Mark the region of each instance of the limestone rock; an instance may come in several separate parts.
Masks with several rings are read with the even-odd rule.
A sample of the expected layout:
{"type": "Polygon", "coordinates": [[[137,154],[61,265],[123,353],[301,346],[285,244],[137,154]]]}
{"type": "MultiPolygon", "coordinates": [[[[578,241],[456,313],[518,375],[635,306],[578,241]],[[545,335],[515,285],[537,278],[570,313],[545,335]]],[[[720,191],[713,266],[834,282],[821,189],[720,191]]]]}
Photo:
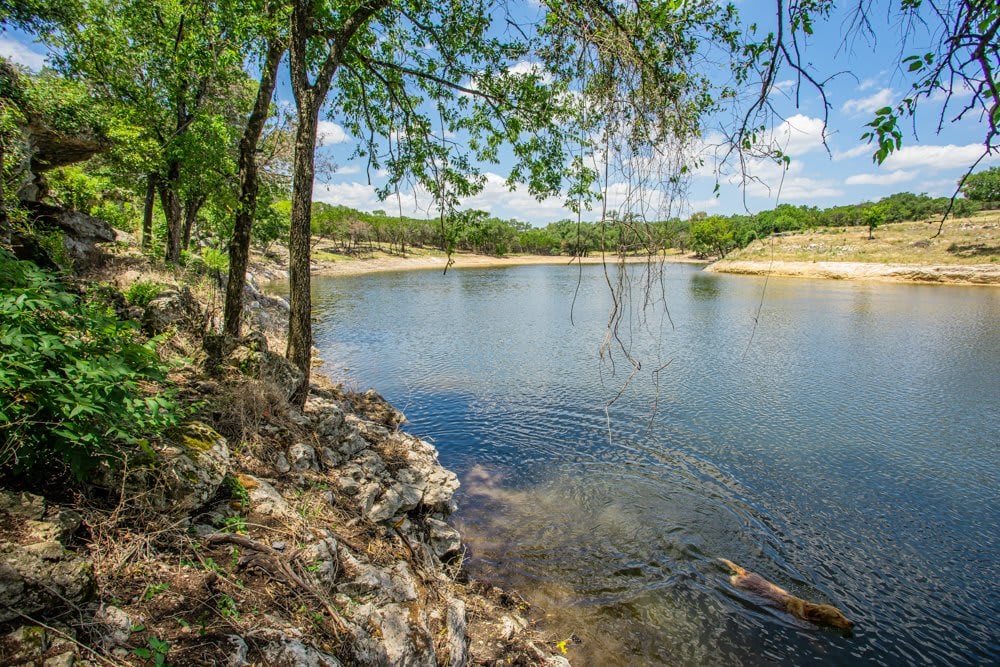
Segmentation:
{"type": "Polygon", "coordinates": [[[52,630],[35,625],[24,625],[0,638],[0,654],[4,665],[28,665],[44,667],[71,667],[79,662],[80,654],[76,645],[71,639],[75,634],[68,628],[56,628],[52,630]]]}
{"type": "Polygon", "coordinates": [[[296,472],[303,472],[309,470],[318,470],[316,459],[316,453],[313,447],[304,443],[295,443],[289,448],[288,457],[290,468],[296,472]]]}
{"type": "Polygon", "coordinates": [[[353,397],[353,402],[358,412],[371,421],[382,425],[392,430],[396,430],[400,424],[406,421],[405,415],[393,406],[372,388],[363,394],[353,397]]]}
{"type": "Polygon", "coordinates": [[[405,561],[397,562],[391,569],[384,569],[362,561],[341,545],[338,549],[338,555],[345,579],[338,584],[338,591],[355,597],[368,596],[383,596],[394,602],[409,602],[417,599],[416,582],[405,561]]]}
{"type": "Polygon", "coordinates": [[[298,640],[286,639],[269,643],[263,647],[261,652],[264,659],[264,663],[272,667],[340,667],[341,663],[334,657],[309,646],[298,640]]]}
{"type": "Polygon", "coordinates": [[[303,373],[284,357],[264,349],[260,356],[260,378],[276,385],[287,399],[291,397],[303,380],[303,373]]]}
{"type": "Polygon", "coordinates": [[[381,497],[373,504],[366,514],[367,518],[374,523],[378,523],[389,519],[396,515],[400,510],[403,503],[403,498],[398,486],[392,486],[385,490],[381,497]]]}
{"type": "Polygon", "coordinates": [[[284,452],[278,452],[275,458],[274,467],[276,471],[282,474],[287,473],[291,470],[291,466],[284,452]]]}
{"type": "Polygon", "coordinates": [[[124,611],[115,606],[101,604],[94,616],[94,622],[101,627],[100,631],[95,633],[100,639],[102,645],[105,650],[118,646],[126,645],[131,634],[132,620],[124,611]]]}
{"type": "Polygon", "coordinates": [[[133,480],[136,487],[147,491],[146,501],[155,509],[173,516],[181,516],[205,504],[214,497],[229,468],[230,452],[225,438],[208,426],[199,422],[190,422],[168,432],[168,440],[156,450],[157,460],[153,465],[153,474],[157,480],[143,489],[141,478],[133,480]]]}
{"type": "Polygon", "coordinates": [[[408,605],[390,604],[375,610],[369,621],[380,630],[381,641],[386,653],[388,664],[403,667],[433,667],[437,665],[434,649],[433,638],[428,631],[425,620],[408,605]]]}
{"type": "Polygon", "coordinates": [[[64,531],[56,514],[53,521],[31,519],[24,516],[37,516],[39,505],[45,502],[38,497],[27,494],[19,494],[26,504],[19,505],[19,495],[0,491],[1,505],[7,509],[0,510],[0,622],[5,622],[18,617],[18,612],[34,614],[54,606],[61,606],[67,603],[81,603],[90,598],[94,589],[92,566],[88,561],[63,546],[59,541],[64,531]]]}
{"type": "Polygon", "coordinates": [[[320,437],[335,437],[339,432],[345,420],[344,411],[335,405],[331,405],[325,408],[325,409],[317,423],[315,430],[320,437]]]}
{"type": "Polygon", "coordinates": [[[114,241],[116,236],[115,231],[106,221],[81,212],[37,202],[27,201],[26,205],[35,225],[44,227],[55,228],[62,232],[63,246],[68,256],[78,264],[89,264],[100,255],[100,250],[96,247],[97,243],[114,241]]]}
{"type": "Polygon", "coordinates": [[[450,471],[438,466],[437,469],[431,470],[426,477],[426,486],[423,497],[422,503],[433,511],[438,511],[450,513],[454,510],[451,503],[455,493],[460,485],[456,475],[450,471]]]}
{"type": "Polygon", "coordinates": [[[364,450],[368,447],[368,443],[355,428],[348,428],[341,431],[341,437],[335,449],[345,458],[350,459],[364,450]]]}
{"type": "Polygon", "coordinates": [[[147,305],[143,313],[142,320],[143,329],[153,336],[164,332],[173,327],[193,331],[200,331],[204,321],[204,312],[188,286],[184,286],[177,290],[167,290],[162,292],[147,305]]]}
{"type": "Polygon", "coordinates": [[[439,558],[444,559],[461,551],[462,547],[461,536],[459,532],[444,522],[430,517],[425,521],[428,527],[430,544],[434,552],[439,558]]]}
{"type": "Polygon", "coordinates": [[[255,516],[280,520],[287,520],[296,522],[300,520],[300,516],[272,485],[256,477],[249,475],[239,474],[238,478],[241,484],[247,489],[250,499],[250,508],[249,513],[251,517],[255,516]]]}
{"type": "Polygon", "coordinates": [[[245,640],[238,635],[228,635],[226,638],[227,643],[231,645],[233,651],[226,663],[228,667],[244,667],[250,664],[247,659],[249,648],[245,640]]]}

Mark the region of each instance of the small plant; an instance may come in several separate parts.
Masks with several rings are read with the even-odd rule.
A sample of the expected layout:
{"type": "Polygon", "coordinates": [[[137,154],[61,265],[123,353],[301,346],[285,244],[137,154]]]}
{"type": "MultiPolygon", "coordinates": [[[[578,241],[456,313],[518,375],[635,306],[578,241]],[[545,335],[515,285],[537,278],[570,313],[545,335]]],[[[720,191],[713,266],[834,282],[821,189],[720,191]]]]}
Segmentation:
{"type": "Polygon", "coordinates": [[[145,307],[162,292],[164,286],[153,281],[147,281],[141,280],[133,283],[126,289],[124,296],[130,305],[141,307],[145,307]]]}
{"type": "Polygon", "coordinates": [[[169,643],[154,636],[149,636],[147,643],[147,647],[134,648],[133,652],[136,656],[146,660],[152,660],[154,667],[167,667],[166,657],[170,647],[169,643]]]}
{"type": "Polygon", "coordinates": [[[239,501],[241,509],[245,511],[250,507],[251,500],[249,491],[238,478],[230,475],[223,480],[228,487],[231,495],[235,499],[239,501]]]}
{"type": "Polygon", "coordinates": [[[179,407],[170,391],[148,396],[142,388],[166,385],[168,366],[160,360],[156,348],[160,338],[143,342],[135,323],[120,321],[106,305],[78,297],[47,272],[0,249],[0,476],[51,471],[53,463],[63,463],[80,480],[100,461],[118,459],[126,448],[147,445],[147,437],[178,424],[188,411],[179,407]]]}
{"type": "Polygon", "coordinates": [[[241,534],[245,534],[248,532],[246,519],[239,515],[232,515],[224,518],[219,527],[231,533],[241,534]]]}
{"type": "Polygon", "coordinates": [[[217,603],[216,607],[220,614],[225,618],[230,618],[235,620],[239,619],[240,615],[236,602],[233,598],[223,593],[217,603]]]}
{"type": "Polygon", "coordinates": [[[230,550],[230,565],[231,569],[235,570],[239,564],[240,554],[239,549],[234,545],[230,550]]]}
{"type": "Polygon", "coordinates": [[[215,562],[213,558],[208,557],[204,559],[204,567],[208,570],[214,572],[218,574],[224,574],[224,570],[215,562]]]}
{"type": "Polygon", "coordinates": [[[148,601],[152,599],[157,595],[169,589],[169,584],[165,583],[149,584],[141,597],[143,601],[148,601]]]}

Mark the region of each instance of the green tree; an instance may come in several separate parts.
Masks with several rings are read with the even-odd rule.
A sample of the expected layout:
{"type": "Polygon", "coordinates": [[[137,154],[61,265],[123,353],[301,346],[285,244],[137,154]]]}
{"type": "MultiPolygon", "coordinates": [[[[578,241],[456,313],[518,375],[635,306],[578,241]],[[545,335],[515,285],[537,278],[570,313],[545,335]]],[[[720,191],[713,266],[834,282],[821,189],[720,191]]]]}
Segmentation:
{"type": "Polygon", "coordinates": [[[1000,202],[1000,167],[995,167],[968,176],[964,179],[964,183],[960,181],[961,191],[967,199],[979,202],[1000,202]]]}
{"type": "Polygon", "coordinates": [[[174,0],[139,2],[131,0],[85,0],[81,5],[81,16],[102,18],[60,22],[56,29],[42,34],[46,42],[56,49],[56,66],[68,76],[82,78],[89,82],[97,95],[111,104],[121,124],[138,128],[137,136],[148,145],[155,145],[154,168],[146,177],[147,193],[144,228],[148,238],[153,194],[158,192],[167,223],[166,260],[179,262],[184,234],[184,209],[197,210],[204,188],[189,184],[185,203],[184,178],[194,181],[204,173],[203,168],[226,154],[229,138],[218,132],[232,106],[244,105],[235,84],[243,78],[240,45],[232,40],[237,34],[229,20],[232,15],[210,0],[191,3],[174,0]]]}
{"type": "Polygon", "coordinates": [[[873,239],[873,233],[874,229],[886,221],[887,213],[887,207],[883,204],[879,203],[867,206],[862,209],[862,219],[867,226],[869,231],[869,240],[873,239]]]}

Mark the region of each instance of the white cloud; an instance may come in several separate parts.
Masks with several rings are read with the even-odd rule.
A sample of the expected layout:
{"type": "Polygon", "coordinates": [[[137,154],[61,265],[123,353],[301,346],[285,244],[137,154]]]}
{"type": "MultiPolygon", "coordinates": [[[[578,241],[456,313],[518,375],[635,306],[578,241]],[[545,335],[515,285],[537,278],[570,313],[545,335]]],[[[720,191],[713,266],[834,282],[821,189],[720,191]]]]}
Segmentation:
{"type": "MultiPolygon", "coordinates": [[[[808,202],[817,199],[841,196],[843,192],[838,186],[839,184],[829,179],[819,179],[803,176],[803,165],[801,161],[793,161],[786,171],[782,166],[766,160],[753,160],[747,163],[747,174],[754,180],[748,180],[743,186],[748,197],[768,199],[776,203],[800,201],[808,202]]],[[[728,179],[733,185],[741,185],[743,180],[739,174],[728,179]]]]}
{"type": "Polygon", "coordinates": [[[462,207],[483,210],[502,218],[514,218],[533,221],[550,221],[568,217],[571,213],[563,207],[563,199],[556,197],[548,198],[538,201],[524,189],[510,191],[507,186],[505,177],[488,171],[485,175],[486,179],[482,192],[472,197],[462,200],[462,207]]]}
{"type": "Polygon", "coordinates": [[[384,204],[378,200],[374,187],[365,183],[352,182],[348,183],[314,183],[313,196],[314,201],[319,201],[331,204],[348,206],[359,210],[366,211],[382,208],[384,204]]]}
{"type": "MultiPolygon", "coordinates": [[[[905,146],[891,154],[883,164],[886,168],[897,170],[904,169],[919,169],[937,171],[971,166],[982,154],[985,147],[981,144],[969,144],[962,146],[950,145],[921,145],[905,146]]],[[[981,165],[990,164],[1000,162],[1000,155],[995,154],[984,159],[981,165]]]]}
{"type": "Polygon", "coordinates": [[[853,158],[865,155],[870,155],[875,151],[874,147],[868,144],[860,144],[845,151],[840,151],[834,150],[831,158],[835,161],[839,161],[853,158]]]}
{"type": "Polygon", "coordinates": [[[967,83],[961,82],[953,87],[949,90],[941,89],[934,90],[931,94],[929,99],[934,102],[941,103],[951,99],[958,100],[967,99],[973,95],[973,91],[967,83]]]}
{"type": "Polygon", "coordinates": [[[44,67],[46,56],[33,50],[26,45],[5,35],[0,35],[0,55],[17,64],[25,66],[33,70],[37,71],[44,67]]]}
{"type": "Polygon", "coordinates": [[[845,101],[841,109],[845,113],[857,114],[862,113],[871,113],[880,108],[891,105],[894,95],[893,91],[889,88],[884,88],[873,94],[864,98],[852,99],[845,101]]]}
{"type": "Polygon", "coordinates": [[[902,170],[897,170],[890,172],[858,174],[850,176],[845,180],[845,184],[850,185],[888,185],[902,183],[913,179],[916,174],[915,172],[902,170]]]}
{"type": "Polygon", "coordinates": [[[507,69],[508,73],[519,75],[527,75],[532,74],[537,75],[542,82],[546,84],[551,83],[553,79],[552,75],[546,71],[540,63],[528,61],[520,61],[507,69]]]}
{"type": "Polygon", "coordinates": [[[706,212],[720,206],[720,199],[717,197],[709,197],[711,198],[691,200],[687,204],[686,209],[690,212],[704,211],[706,212]]]}
{"type": "Polygon", "coordinates": [[[860,83],[857,90],[862,92],[873,88],[878,84],[878,80],[874,78],[867,78],[860,83]]]}
{"type": "Polygon", "coordinates": [[[825,134],[825,127],[822,119],[797,114],[790,117],[776,127],[773,133],[773,139],[777,146],[786,154],[792,157],[797,157],[818,149],[823,148],[823,141],[825,134]]]}
{"type": "Polygon", "coordinates": [[[342,166],[337,166],[335,173],[338,175],[352,175],[357,174],[361,172],[361,168],[357,165],[344,165],[342,166]]]}
{"type": "Polygon", "coordinates": [[[317,131],[317,146],[323,146],[351,142],[351,138],[346,132],[343,127],[336,123],[331,121],[319,121],[317,131]]]}

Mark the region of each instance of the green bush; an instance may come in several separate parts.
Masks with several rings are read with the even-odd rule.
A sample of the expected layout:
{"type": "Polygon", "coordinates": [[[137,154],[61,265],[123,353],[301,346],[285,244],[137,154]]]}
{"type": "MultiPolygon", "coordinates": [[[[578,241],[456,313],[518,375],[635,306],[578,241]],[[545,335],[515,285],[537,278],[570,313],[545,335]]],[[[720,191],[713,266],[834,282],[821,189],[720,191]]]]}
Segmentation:
{"type": "Polygon", "coordinates": [[[129,304],[140,307],[146,306],[163,291],[163,286],[157,282],[140,280],[133,283],[126,289],[124,295],[129,304]]]}
{"type": "Polygon", "coordinates": [[[63,463],[81,480],[98,461],[117,458],[126,446],[146,446],[146,438],[178,423],[184,414],[170,391],[150,394],[149,387],[162,387],[169,367],[159,359],[155,347],[157,339],[143,342],[134,323],[118,320],[108,307],[70,293],[56,279],[29,262],[19,261],[0,249],[0,478],[12,474],[41,473],[55,463],[63,463]]]}

